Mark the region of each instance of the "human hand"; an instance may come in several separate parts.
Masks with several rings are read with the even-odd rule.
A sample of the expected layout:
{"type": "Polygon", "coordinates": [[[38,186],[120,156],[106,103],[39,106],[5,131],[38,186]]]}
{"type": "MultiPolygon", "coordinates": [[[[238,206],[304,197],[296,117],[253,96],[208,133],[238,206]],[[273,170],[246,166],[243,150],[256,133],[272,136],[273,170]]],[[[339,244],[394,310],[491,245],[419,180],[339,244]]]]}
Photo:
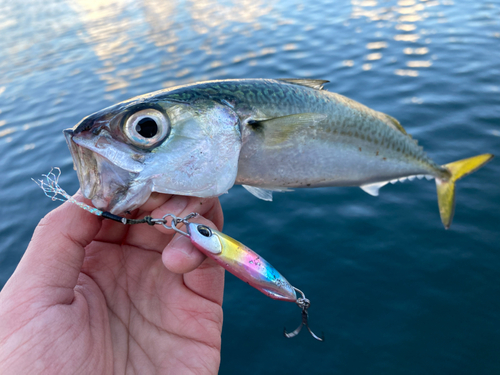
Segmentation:
{"type": "MultiPolygon", "coordinates": [[[[224,270],[193,247],[189,239],[159,225],[152,227],[145,224],[128,226],[99,218],[67,202],[42,219],[20,263],[0,294],[0,373],[5,374],[135,373],[204,374],[218,373],[220,358],[224,270]]],[[[221,208],[217,198],[206,199],[155,194],[135,213],[135,217],[151,216],[159,219],[168,212],[182,218],[191,212],[198,212],[208,219],[197,217],[195,221],[220,228],[223,221],[221,208]]]]}

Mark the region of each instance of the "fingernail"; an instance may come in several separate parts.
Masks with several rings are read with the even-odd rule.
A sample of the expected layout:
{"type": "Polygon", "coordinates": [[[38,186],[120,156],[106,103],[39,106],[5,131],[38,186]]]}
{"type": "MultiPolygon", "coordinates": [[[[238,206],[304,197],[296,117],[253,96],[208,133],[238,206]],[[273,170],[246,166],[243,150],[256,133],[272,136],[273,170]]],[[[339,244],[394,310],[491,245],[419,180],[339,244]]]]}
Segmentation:
{"type": "Polygon", "coordinates": [[[179,252],[185,255],[190,258],[192,257],[193,251],[190,241],[185,241],[187,240],[184,236],[180,235],[176,235],[170,244],[171,249],[179,252]]]}

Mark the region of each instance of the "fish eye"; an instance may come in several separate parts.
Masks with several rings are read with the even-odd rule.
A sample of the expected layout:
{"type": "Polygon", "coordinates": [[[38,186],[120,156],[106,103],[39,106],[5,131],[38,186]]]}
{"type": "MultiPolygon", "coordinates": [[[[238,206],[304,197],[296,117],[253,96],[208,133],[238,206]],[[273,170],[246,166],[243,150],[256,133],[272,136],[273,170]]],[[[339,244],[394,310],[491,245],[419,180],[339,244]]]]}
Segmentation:
{"type": "Polygon", "coordinates": [[[148,108],[134,113],[127,119],[123,129],[126,136],[132,144],[138,147],[145,148],[151,147],[164,140],[168,134],[170,129],[169,121],[165,114],[153,108],[148,108]]]}
{"type": "Polygon", "coordinates": [[[153,119],[149,117],[145,117],[138,122],[135,129],[139,134],[145,138],[151,138],[155,136],[158,132],[158,127],[157,123],[153,119]]]}
{"type": "Polygon", "coordinates": [[[208,227],[203,225],[199,225],[197,228],[198,232],[202,235],[206,237],[210,237],[212,235],[212,231],[208,227]]]}

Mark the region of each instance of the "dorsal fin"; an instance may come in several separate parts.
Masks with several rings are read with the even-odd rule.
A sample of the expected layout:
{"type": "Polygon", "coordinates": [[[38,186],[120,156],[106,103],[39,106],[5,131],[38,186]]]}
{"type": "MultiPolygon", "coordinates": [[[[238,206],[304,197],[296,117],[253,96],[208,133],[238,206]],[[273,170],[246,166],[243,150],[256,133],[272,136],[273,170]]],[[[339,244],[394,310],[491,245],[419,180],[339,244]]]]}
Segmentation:
{"type": "Polygon", "coordinates": [[[389,126],[391,126],[395,129],[400,131],[401,132],[406,135],[408,135],[406,131],[399,122],[398,120],[391,116],[386,114],[384,114],[389,121],[390,122],[389,126]]]}
{"type": "Polygon", "coordinates": [[[331,82],[327,80],[309,79],[276,79],[278,80],[297,85],[300,85],[320,90],[323,90],[323,85],[326,83],[331,82]]]}
{"type": "Polygon", "coordinates": [[[420,147],[418,144],[418,140],[414,139],[413,139],[412,135],[407,133],[406,131],[399,122],[398,120],[397,120],[393,117],[386,114],[384,114],[389,121],[390,122],[388,125],[401,132],[409,137],[422,151],[423,149],[421,145],[420,147]]]}

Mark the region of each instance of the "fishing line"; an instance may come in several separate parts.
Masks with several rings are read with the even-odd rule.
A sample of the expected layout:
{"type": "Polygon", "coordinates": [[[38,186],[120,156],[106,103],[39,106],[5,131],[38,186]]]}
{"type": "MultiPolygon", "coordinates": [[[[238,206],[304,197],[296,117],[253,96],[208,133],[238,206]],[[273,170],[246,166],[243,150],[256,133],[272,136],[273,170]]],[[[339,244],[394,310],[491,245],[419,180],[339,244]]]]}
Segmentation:
{"type": "MultiPolygon", "coordinates": [[[[194,241],[188,226],[194,224],[188,221],[199,214],[197,213],[192,213],[182,218],[178,217],[173,214],[166,214],[160,219],[155,219],[150,216],[147,216],[141,219],[129,219],[96,208],[78,201],[68,194],[65,190],[61,188],[58,181],[61,175],[61,168],[53,167],[48,174],[41,175],[44,179],[37,180],[31,179],[45,192],[43,193],[53,201],[67,201],[76,205],[86,211],[97,216],[116,221],[126,225],[147,223],[149,225],[161,224],[167,229],[171,229],[178,233],[190,238],[192,243],[206,255],[211,257],[216,260],[218,256],[222,255],[222,248],[219,253],[208,250],[194,241]],[[176,226],[183,223],[189,232],[184,232],[176,226]]],[[[252,254],[260,259],[259,265],[265,263],[266,264],[264,272],[266,285],[271,285],[287,291],[284,285],[288,285],[292,288],[294,297],[287,299],[285,298],[286,294],[281,295],[270,293],[265,286],[255,285],[247,281],[252,286],[272,298],[293,301],[301,308],[302,314],[302,320],[300,325],[292,332],[283,331],[285,337],[289,338],[296,337],[304,326],[305,326],[313,338],[319,341],[324,341],[324,336],[320,337],[315,334],[308,325],[308,309],[310,306],[310,302],[301,290],[292,286],[286,279],[280,283],[273,284],[274,279],[268,275],[274,275],[274,268],[266,262],[256,253],[239,243],[238,248],[241,253],[245,247],[247,249],[245,255],[252,254]],[[298,298],[296,293],[298,293],[302,296],[298,298]]],[[[221,264],[224,268],[244,281],[250,277],[250,281],[256,280],[259,281],[257,275],[259,270],[254,261],[250,261],[246,269],[241,260],[232,265],[228,263],[221,264]],[[252,273],[248,269],[253,267],[255,268],[252,273]]],[[[212,234],[212,230],[200,232],[204,236],[209,238],[212,234]]],[[[224,234],[225,241],[234,241],[224,234]]],[[[198,227],[203,227],[203,225],[198,225],[198,227]]],[[[237,256],[230,252],[233,256],[237,256]]],[[[278,273],[281,278],[283,277],[278,273]]]]}
{"type": "MultiPolygon", "coordinates": [[[[162,224],[162,225],[167,223],[166,219],[167,215],[161,219],[155,219],[150,216],[147,216],[141,219],[130,219],[119,216],[106,211],[103,211],[76,200],[60,187],[59,182],[58,183],[61,173],[60,167],[53,167],[48,174],[43,174],[44,179],[37,180],[31,179],[45,192],[43,193],[53,201],[60,201],[64,202],[67,201],[76,205],[88,212],[97,216],[98,216],[125,224],[139,224],[146,223],[149,225],[162,224]],[[53,173],[55,169],[57,173],[53,173]]],[[[171,227],[166,229],[172,229],[171,227]]]]}

